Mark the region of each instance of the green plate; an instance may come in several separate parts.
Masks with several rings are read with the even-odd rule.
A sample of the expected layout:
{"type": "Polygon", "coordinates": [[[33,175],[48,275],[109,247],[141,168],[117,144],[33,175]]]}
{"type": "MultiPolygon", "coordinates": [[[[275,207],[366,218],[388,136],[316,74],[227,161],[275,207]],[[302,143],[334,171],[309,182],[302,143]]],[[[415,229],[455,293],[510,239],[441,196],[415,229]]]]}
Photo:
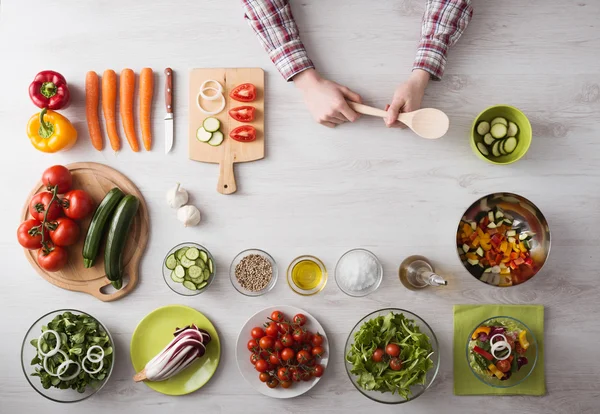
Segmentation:
{"type": "Polygon", "coordinates": [[[192,308],[180,305],[169,305],[155,310],[148,314],[138,325],[133,334],[130,345],[130,354],[133,366],[136,372],[141,371],[149,361],[165,347],[173,338],[173,333],[177,327],[181,328],[194,323],[200,328],[205,329],[211,336],[211,341],[207,346],[207,351],[205,355],[197,360],[189,367],[175,376],[167,380],[159,382],[145,381],[145,384],[154,390],[167,395],[184,395],[194,392],[206,384],[214,374],[220,361],[220,341],[216,330],[212,323],[203,314],[192,308]]]}

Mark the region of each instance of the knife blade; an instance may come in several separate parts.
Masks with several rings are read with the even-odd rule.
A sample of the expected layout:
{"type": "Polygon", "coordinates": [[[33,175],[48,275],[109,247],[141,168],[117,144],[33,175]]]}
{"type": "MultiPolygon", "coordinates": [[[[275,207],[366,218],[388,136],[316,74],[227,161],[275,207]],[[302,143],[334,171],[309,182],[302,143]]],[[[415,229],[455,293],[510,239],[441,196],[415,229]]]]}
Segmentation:
{"type": "Polygon", "coordinates": [[[165,82],[165,98],[166,114],[164,119],[165,121],[165,154],[169,153],[173,145],[173,131],[174,127],[173,123],[174,119],[173,108],[173,72],[171,68],[166,68],[164,72],[166,77],[165,82]]]}

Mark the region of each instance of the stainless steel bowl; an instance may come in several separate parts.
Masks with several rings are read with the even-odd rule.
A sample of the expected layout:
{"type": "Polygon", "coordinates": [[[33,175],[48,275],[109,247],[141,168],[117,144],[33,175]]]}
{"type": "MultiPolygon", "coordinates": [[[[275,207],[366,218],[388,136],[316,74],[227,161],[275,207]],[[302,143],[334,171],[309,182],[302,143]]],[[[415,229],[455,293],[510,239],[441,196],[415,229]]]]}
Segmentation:
{"type": "MultiPolygon", "coordinates": [[[[522,282],[513,284],[511,286],[522,283],[532,278],[542,269],[549,255],[551,246],[551,233],[546,219],[540,210],[529,200],[519,195],[511,193],[494,193],[483,197],[476,201],[468,208],[459,222],[457,229],[456,239],[459,240],[459,236],[462,221],[473,221],[477,222],[490,210],[498,207],[514,218],[514,222],[513,227],[518,226],[521,231],[529,231],[535,233],[530,253],[534,264],[532,274],[522,282]]],[[[461,260],[466,269],[471,275],[480,280],[483,273],[483,268],[476,266],[472,266],[461,260]]]]}

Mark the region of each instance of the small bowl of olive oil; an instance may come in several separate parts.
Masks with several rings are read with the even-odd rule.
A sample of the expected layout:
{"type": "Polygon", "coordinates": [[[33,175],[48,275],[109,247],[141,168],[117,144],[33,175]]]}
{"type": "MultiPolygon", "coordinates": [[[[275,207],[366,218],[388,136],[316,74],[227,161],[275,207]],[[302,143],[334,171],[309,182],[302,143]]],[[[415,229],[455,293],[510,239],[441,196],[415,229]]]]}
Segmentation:
{"type": "Polygon", "coordinates": [[[326,268],[322,261],[316,257],[308,255],[304,255],[298,257],[291,262],[287,270],[287,281],[292,290],[297,293],[304,296],[310,296],[319,293],[325,286],[327,282],[328,276],[326,268]]]}

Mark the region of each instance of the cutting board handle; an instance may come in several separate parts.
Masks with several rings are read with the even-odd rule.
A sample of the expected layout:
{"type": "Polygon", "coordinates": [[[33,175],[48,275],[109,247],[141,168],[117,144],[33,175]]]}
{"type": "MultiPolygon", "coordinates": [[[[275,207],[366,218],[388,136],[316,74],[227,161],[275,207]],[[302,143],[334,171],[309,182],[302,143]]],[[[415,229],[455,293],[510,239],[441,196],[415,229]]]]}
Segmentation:
{"type": "Polygon", "coordinates": [[[237,191],[237,189],[234,172],[233,160],[233,156],[230,151],[225,151],[224,157],[221,161],[220,164],[219,181],[218,179],[217,191],[222,194],[228,195],[233,193],[237,191]]]}

